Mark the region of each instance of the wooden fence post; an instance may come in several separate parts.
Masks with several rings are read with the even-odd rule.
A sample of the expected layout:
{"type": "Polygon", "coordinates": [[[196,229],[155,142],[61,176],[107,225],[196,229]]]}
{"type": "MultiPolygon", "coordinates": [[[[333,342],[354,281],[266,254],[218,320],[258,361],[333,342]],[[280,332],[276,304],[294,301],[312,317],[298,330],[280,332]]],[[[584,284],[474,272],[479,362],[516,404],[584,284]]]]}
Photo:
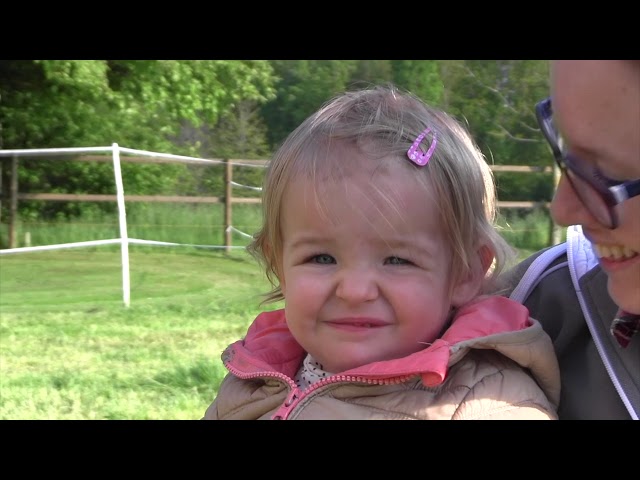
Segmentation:
{"type": "Polygon", "coordinates": [[[224,210],[225,236],[225,252],[230,252],[232,244],[232,234],[231,230],[232,222],[232,171],[233,165],[230,159],[225,159],[225,187],[224,210]]]}
{"type": "MultiPolygon", "coordinates": [[[[550,214],[551,228],[550,237],[551,245],[555,245],[561,243],[565,240],[564,237],[564,233],[565,229],[554,222],[550,214]]],[[[554,195],[559,182],[561,175],[560,169],[554,161],[553,166],[553,189],[554,195]]],[[[550,213],[550,208],[549,210],[549,215],[550,213]]]]}
{"type": "MultiPolygon", "coordinates": [[[[1,225],[2,204],[4,192],[3,189],[3,169],[4,163],[5,163],[3,158],[0,158],[0,223],[1,225]]],[[[1,241],[0,244],[1,246],[1,241]]]]}

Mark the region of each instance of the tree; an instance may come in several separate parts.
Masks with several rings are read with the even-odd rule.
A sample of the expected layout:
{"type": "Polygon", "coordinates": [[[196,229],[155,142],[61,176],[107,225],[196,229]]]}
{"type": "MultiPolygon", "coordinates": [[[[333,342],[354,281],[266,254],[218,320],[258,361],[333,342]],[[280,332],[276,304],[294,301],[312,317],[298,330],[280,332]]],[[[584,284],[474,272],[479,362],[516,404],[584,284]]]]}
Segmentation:
{"type": "MultiPolygon", "coordinates": [[[[445,87],[443,102],[444,108],[466,124],[487,159],[491,163],[507,165],[550,165],[548,148],[539,132],[534,112],[534,104],[548,94],[548,66],[546,61],[536,60],[479,60],[457,61],[440,61],[440,69],[445,87]]],[[[548,177],[540,174],[497,173],[500,200],[549,200],[553,187],[548,177]]]]}
{"type": "Polygon", "coordinates": [[[262,109],[262,114],[269,128],[268,139],[273,149],[308,116],[333,96],[346,89],[356,66],[356,61],[334,60],[281,60],[271,62],[279,80],[276,86],[277,93],[274,99],[264,105],[262,109]]]}
{"type": "Polygon", "coordinates": [[[0,63],[0,109],[2,125],[2,149],[109,145],[114,141],[133,148],[167,150],[172,148],[170,137],[178,133],[184,120],[198,127],[203,123],[213,124],[240,101],[251,100],[261,103],[271,99],[275,95],[273,70],[267,61],[113,60],[11,60],[0,63]]]}
{"type": "MultiPolygon", "coordinates": [[[[225,159],[254,159],[263,160],[268,158],[271,153],[266,138],[267,128],[262,118],[259,114],[259,106],[253,101],[239,102],[230,112],[220,118],[214,126],[204,125],[198,129],[186,124],[178,142],[201,145],[197,155],[204,158],[225,159]]],[[[206,194],[219,196],[224,194],[225,190],[225,165],[204,168],[199,166],[190,166],[189,171],[194,173],[188,178],[194,184],[189,194],[193,195],[206,194]]],[[[265,169],[261,167],[238,167],[234,169],[234,181],[241,184],[256,187],[262,184],[265,169]]],[[[239,197],[248,196],[253,197],[257,196],[255,191],[240,189],[233,194],[239,197]]]]}
{"type": "MultiPolygon", "coordinates": [[[[193,155],[200,145],[181,145],[182,152],[176,152],[175,138],[185,123],[198,127],[205,124],[213,125],[243,101],[262,103],[274,97],[274,72],[268,61],[234,60],[10,60],[0,62],[0,148],[7,149],[97,146],[108,146],[115,142],[137,149],[193,155]]],[[[25,160],[20,169],[20,191],[50,191],[64,188],[67,192],[113,193],[113,173],[96,163],[35,161],[25,160]]],[[[123,165],[123,175],[130,193],[158,193],[158,188],[169,188],[183,166],[177,165],[150,166],[133,174],[131,166],[123,165]]]]}
{"type": "Polygon", "coordinates": [[[383,84],[391,82],[393,78],[392,63],[390,60],[358,60],[354,62],[355,66],[348,85],[349,88],[359,88],[368,87],[377,84],[383,84]]]}
{"type": "Polygon", "coordinates": [[[431,60],[392,60],[391,64],[393,72],[393,78],[396,85],[415,94],[421,98],[426,102],[435,106],[441,105],[443,101],[444,87],[438,62],[431,60]]]}

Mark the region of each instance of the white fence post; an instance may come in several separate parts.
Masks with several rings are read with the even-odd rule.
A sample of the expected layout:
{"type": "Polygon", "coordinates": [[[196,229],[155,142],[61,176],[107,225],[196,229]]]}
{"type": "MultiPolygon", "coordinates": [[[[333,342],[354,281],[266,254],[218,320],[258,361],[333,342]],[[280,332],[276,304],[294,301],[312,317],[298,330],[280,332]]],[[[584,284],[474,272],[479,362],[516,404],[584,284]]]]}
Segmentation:
{"type": "Polygon", "coordinates": [[[117,143],[113,143],[112,148],[113,162],[116,188],[117,202],[119,214],[120,239],[121,247],[122,269],[123,300],[125,307],[129,307],[130,303],[130,287],[129,264],[129,254],[128,249],[129,243],[127,229],[126,214],[123,183],[122,179],[120,163],[120,155],[119,148],[117,143]]]}

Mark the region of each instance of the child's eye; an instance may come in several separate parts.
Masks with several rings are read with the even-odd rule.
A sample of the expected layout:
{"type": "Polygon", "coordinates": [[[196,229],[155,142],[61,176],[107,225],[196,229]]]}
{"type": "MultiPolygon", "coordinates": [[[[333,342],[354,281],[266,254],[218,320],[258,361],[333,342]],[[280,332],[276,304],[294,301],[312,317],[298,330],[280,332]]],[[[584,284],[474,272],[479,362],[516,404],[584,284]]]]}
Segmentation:
{"type": "Polygon", "coordinates": [[[335,259],[331,256],[327,254],[320,254],[312,257],[310,258],[311,262],[319,264],[330,264],[335,263],[335,259]]]}
{"type": "Polygon", "coordinates": [[[401,265],[410,264],[411,262],[405,259],[395,256],[391,256],[393,257],[388,257],[385,263],[395,265],[401,265]]]}

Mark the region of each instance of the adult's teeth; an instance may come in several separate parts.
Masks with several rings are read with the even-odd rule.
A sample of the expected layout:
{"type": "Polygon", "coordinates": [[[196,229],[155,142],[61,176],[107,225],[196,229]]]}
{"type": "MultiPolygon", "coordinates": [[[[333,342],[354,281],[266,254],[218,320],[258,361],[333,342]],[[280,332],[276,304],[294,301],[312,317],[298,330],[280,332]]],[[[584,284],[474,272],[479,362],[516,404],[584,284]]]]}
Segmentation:
{"type": "Polygon", "coordinates": [[[598,257],[603,258],[609,258],[617,260],[624,258],[629,258],[634,256],[638,254],[638,253],[625,246],[613,245],[595,245],[595,247],[598,257]]]}

